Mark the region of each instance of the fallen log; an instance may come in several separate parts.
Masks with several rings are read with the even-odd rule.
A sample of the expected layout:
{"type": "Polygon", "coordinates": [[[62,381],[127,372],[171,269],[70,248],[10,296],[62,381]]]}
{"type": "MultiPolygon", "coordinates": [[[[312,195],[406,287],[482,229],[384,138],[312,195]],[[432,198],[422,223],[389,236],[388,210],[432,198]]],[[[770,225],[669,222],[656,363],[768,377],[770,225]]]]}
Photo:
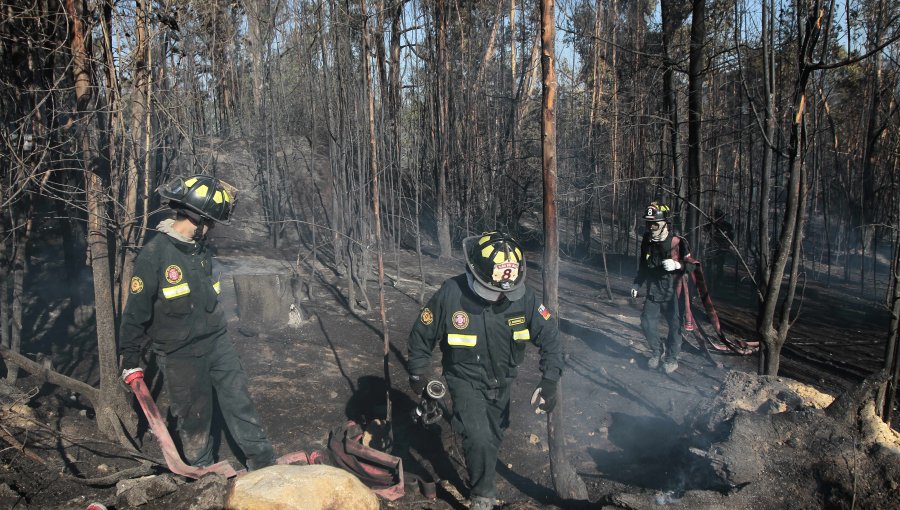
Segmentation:
{"type": "Polygon", "coordinates": [[[17,440],[8,432],[4,428],[0,427],[0,438],[7,443],[14,449],[20,452],[31,460],[41,465],[46,466],[46,462],[39,456],[26,448],[24,444],[21,443],[17,440]]]}
{"type": "Polygon", "coordinates": [[[5,347],[0,347],[0,357],[16,365],[23,370],[45,382],[68,389],[71,391],[82,395],[89,400],[91,405],[94,409],[98,408],[100,395],[98,389],[85,383],[59,373],[51,369],[20,354],[16,353],[5,347]]]}

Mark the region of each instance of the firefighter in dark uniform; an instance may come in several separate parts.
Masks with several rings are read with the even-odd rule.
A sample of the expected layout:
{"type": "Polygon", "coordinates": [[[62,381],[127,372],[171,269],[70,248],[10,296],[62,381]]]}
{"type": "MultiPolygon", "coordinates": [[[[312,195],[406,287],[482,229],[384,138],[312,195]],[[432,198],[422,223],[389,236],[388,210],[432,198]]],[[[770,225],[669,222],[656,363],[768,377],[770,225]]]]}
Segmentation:
{"type": "Polygon", "coordinates": [[[637,298],[641,287],[646,283],[646,297],[641,318],[641,327],[650,349],[648,364],[649,369],[657,369],[662,361],[665,373],[673,373],[678,367],[677,359],[681,349],[681,315],[675,287],[675,278],[677,274],[687,274],[695,269],[695,265],[685,261],[689,254],[685,239],[678,239],[679,261],[672,258],[672,239],[676,236],[669,230],[670,210],[668,206],[653,201],[645,210],[644,218],[647,230],[642,241],[637,275],[634,279],[630,296],[637,298]],[[668,324],[668,333],[664,346],[660,338],[658,328],[661,313],[668,324]]]}
{"type": "Polygon", "coordinates": [[[226,222],[235,204],[234,188],[212,177],[197,175],[184,179],[176,179],[157,190],[175,212],[175,218],[160,222],[157,233],[142,249],[135,260],[129,296],[121,322],[119,351],[122,359],[123,380],[128,380],[136,372],[142,372],[140,365],[142,350],[148,336],[164,377],[185,460],[190,465],[201,467],[214,463],[213,444],[210,435],[214,390],[228,429],[245,456],[250,471],[274,464],[273,448],[262,428],[259,417],[248,393],[246,376],[227,332],[224,313],[218,302],[220,283],[213,275],[212,260],[205,236],[215,222],[226,222]]]}
{"type": "Polygon", "coordinates": [[[465,273],[446,280],[421,312],[408,338],[408,367],[411,387],[418,397],[426,386],[434,346],[439,343],[442,354],[443,375],[447,382],[453,404],[452,429],[461,437],[469,476],[471,509],[490,510],[496,502],[495,472],[498,453],[505,429],[509,426],[510,388],[518,373],[518,366],[524,359],[526,344],[532,343],[539,348],[542,379],[532,398],[537,413],[551,412],[556,403],[556,390],[563,366],[557,320],[525,284],[526,265],[522,249],[514,239],[502,233],[493,232],[464,239],[463,244],[467,265],[465,273]]]}

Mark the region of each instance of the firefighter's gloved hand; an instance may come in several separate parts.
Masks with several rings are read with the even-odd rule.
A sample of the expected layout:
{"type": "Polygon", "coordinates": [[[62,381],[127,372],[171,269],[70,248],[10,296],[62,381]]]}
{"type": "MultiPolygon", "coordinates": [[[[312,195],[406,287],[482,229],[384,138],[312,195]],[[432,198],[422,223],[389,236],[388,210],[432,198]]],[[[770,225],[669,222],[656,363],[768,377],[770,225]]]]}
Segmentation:
{"type": "Polygon", "coordinates": [[[632,298],[637,298],[639,293],[637,288],[632,288],[630,292],[632,298]]]}
{"type": "Polygon", "coordinates": [[[126,387],[130,387],[130,382],[139,377],[143,379],[143,369],[139,367],[135,368],[123,369],[121,376],[122,381],[125,383],[126,387]]]}
{"type": "Polygon", "coordinates": [[[678,270],[682,267],[681,263],[672,259],[665,259],[662,263],[663,267],[665,271],[670,272],[678,270]]]}
{"type": "Polygon", "coordinates": [[[427,385],[427,381],[425,377],[421,375],[414,375],[410,375],[409,380],[410,387],[416,396],[422,396],[427,385]]]}
{"type": "Polygon", "coordinates": [[[550,380],[543,378],[531,397],[531,404],[535,409],[535,414],[542,414],[551,412],[555,408],[557,401],[557,381],[550,380]]]}

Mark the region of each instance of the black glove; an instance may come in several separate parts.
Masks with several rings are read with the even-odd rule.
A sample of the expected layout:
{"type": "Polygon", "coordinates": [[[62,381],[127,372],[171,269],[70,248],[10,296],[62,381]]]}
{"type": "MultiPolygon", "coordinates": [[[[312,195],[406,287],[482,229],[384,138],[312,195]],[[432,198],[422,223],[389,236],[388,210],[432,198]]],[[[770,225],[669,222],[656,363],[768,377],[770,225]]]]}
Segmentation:
{"type": "Polygon", "coordinates": [[[142,359],[141,355],[141,351],[132,351],[121,353],[120,358],[121,368],[125,369],[134,368],[140,366],[142,359]]]}
{"type": "Polygon", "coordinates": [[[427,383],[426,378],[421,375],[412,374],[409,378],[410,387],[416,396],[418,397],[422,396],[426,387],[427,383]]]}
{"type": "Polygon", "coordinates": [[[556,381],[543,378],[531,397],[531,403],[535,408],[535,413],[540,414],[549,413],[555,408],[557,401],[557,388],[558,382],[556,381]]]}

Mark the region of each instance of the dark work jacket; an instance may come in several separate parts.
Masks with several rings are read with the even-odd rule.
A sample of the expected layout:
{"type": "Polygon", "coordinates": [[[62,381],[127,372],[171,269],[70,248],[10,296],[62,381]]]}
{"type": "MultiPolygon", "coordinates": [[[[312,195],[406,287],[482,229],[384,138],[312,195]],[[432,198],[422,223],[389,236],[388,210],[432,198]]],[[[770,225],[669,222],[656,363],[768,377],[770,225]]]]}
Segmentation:
{"type": "Polygon", "coordinates": [[[151,338],[154,351],[166,354],[201,355],[208,353],[216,337],[227,329],[224,314],[218,303],[219,283],[213,277],[211,256],[204,242],[192,243],[179,241],[164,233],[158,233],[143,248],[135,259],[133,277],[130,283],[130,292],[120,327],[120,352],[124,357],[126,368],[136,367],[146,337],[151,338]]]}
{"type": "Polygon", "coordinates": [[[430,367],[433,348],[440,343],[444,375],[467,381],[476,389],[483,390],[507,387],[517,376],[519,364],[524,360],[526,344],[532,343],[539,347],[540,359],[539,368],[546,379],[559,380],[563,365],[557,320],[544,305],[538,301],[530,287],[521,299],[513,302],[505,299],[498,303],[490,303],[477,296],[468,286],[466,273],[445,281],[423,309],[408,338],[408,369],[411,374],[424,375],[430,367]]]}
{"type": "Polygon", "coordinates": [[[634,280],[634,287],[638,288],[646,282],[646,296],[650,301],[662,302],[674,299],[675,291],[674,283],[676,275],[690,273],[696,268],[695,264],[685,261],[690,254],[687,241],[680,237],[676,253],[672,254],[672,240],[675,235],[671,233],[662,241],[658,242],[651,241],[649,232],[644,235],[639,256],[638,272],[634,280]],[[672,272],[666,272],[661,262],[670,258],[682,263],[682,268],[672,272]]]}

